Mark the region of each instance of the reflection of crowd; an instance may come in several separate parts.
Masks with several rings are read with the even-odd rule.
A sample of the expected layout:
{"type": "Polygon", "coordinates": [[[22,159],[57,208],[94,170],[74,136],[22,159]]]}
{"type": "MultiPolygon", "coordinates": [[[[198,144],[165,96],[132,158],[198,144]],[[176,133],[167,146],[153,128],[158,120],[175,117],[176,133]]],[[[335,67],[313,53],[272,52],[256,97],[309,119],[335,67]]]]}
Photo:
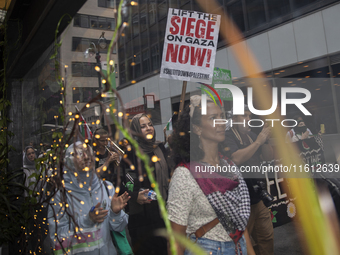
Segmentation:
{"type": "MultiPolygon", "coordinates": [[[[272,216],[268,208],[268,202],[258,193],[259,179],[244,178],[239,171],[223,173],[206,174],[197,170],[215,166],[234,167],[260,165],[262,160],[272,160],[272,149],[268,142],[272,130],[266,125],[258,135],[252,132],[248,126],[236,125],[226,131],[226,125],[213,125],[215,119],[224,119],[224,113],[221,107],[208,100],[206,115],[201,115],[201,96],[191,96],[189,104],[184,109],[171,134],[162,142],[156,141],[156,133],[151,119],[146,114],[137,114],[131,121],[130,130],[142,153],[148,156],[151,169],[162,197],[167,203],[168,218],[174,231],[187,236],[211,254],[273,254],[274,250],[272,216]]],[[[111,143],[108,131],[101,128],[94,131],[91,143],[76,142],[68,147],[65,154],[63,174],[63,189],[59,190],[50,203],[48,215],[50,241],[56,254],[61,254],[70,249],[71,254],[168,254],[168,244],[166,239],[156,235],[157,230],[166,228],[160,213],[157,197],[149,197],[156,185],[148,177],[144,164],[136,155],[136,150],[126,138],[118,142],[123,152],[118,151],[111,143]]],[[[34,181],[32,174],[35,170],[36,152],[32,146],[25,148],[24,164],[27,186],[34,181]]],[[[304,140],[312,135],[301,117],[296,117],[297,127],[287,132],[287,141],[304,140]]],[[[235,123],[247,122],[252,118],[249,110],[245,105],[245,115],[232,117],[235,123]]],[[[192,254],[177,243],[178,254],[192,254]]]]}

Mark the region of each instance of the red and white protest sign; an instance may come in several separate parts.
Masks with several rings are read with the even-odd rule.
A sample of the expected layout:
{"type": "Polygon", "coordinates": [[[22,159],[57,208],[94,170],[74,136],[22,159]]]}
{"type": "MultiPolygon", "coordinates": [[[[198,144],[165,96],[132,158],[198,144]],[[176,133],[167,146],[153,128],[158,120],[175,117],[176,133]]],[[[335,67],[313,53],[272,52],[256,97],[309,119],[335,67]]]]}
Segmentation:
{"type": "Polygon", "coordinates": [[[211,84],[213,75],[216,52],[221,15],[210,14],[193,11],[169,8],[167,24],[165,36],[162,63],[160,74],[161,78],[175,79],[187,81],[202,82],[211,84]]]}

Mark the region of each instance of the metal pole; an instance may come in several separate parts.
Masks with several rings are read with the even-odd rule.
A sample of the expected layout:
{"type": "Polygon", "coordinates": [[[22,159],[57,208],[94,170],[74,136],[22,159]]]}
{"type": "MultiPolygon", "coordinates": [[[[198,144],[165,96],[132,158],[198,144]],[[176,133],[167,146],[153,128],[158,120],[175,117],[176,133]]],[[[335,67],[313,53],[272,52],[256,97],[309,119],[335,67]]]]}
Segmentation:
{"type": "MultiPolygon", "coordinates": [[[[95,59],[96,57],[96,62],[99,68],[102,69],[101,64],[100,58],[101,58],[98,48],[97,50],[96,55],[95,59]]],[[[101,76],[100,72],[97,72],[98,74],[99,91],[99,93],[101,93],[102,87],[101,76]]]]}

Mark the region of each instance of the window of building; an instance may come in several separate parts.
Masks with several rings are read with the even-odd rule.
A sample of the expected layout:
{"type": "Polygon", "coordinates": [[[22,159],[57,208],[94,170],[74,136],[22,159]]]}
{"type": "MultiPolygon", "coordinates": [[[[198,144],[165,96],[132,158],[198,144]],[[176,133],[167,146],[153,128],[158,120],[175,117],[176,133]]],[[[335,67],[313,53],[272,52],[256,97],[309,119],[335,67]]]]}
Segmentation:
{"type": "Polygon", "coordinates": [[[273,20],[277,18],[285,15],[289,13],[290,11],[290,5],[289,0],[270,0],[272,1],[267,1],[269,13],[269,16],[270,20],[273,20]]]}
{"type": "Polygon", "coordinates": [[[98,28],[98,17],[94,16],[90,16],[90,27],[93,28],[98,28]]]}
{"type": "Polygon", "coordinates": [[[98,94],[99,90],[98,89],[100,88],[90,87],[74,87],[73,90],[73,103],[83,103],[87,102],[93,98],[98,94]]]}
{"type": "Polygon", "coordinates": [[[75,77],[98,77],[98,73],[95,70],[96,63],[84,62],[72,62],[72,76],[75,77]]]}
{"type": "Polygon", "coordinates": [[[90,28],[94,29],[107,30],[114,30],[115,28],[115,19],[113,18],[108,18],[96,16],[80,14],[76,14],[74,17],[74,24],[73,22],[74,27],[90,28]]]}
{"type": "Polygon", "coordinates": [[[248,20],[249,29],[253,29],[265,23],[266,23],[266,17],[265,13],[264,0],[246,0],[246,5],[248,20]]]}
{"type": "Polygon", "coordinates": [[[148,38],[149,34],[148,31],[143,31],[145,32],[141,33],[141,49],[143,50],[147,48],[148,48],[148,38]]]}
{"type": "MultiPolygon", "coordinates": [[[[298,108],[294,105],[287,105],[287,117],[294,117],[294,115],[301,115],[305,121],[307,126],[313,134],[317,134],[320,130],[322,125],[324,126],[326,134],[332,134],[337,132],[333,99],[331,87],[330,72],[328,66],[311,70],[287,76],[282,79],[276,79],[276,84],[282,87],[299,87],[307,89],[311,94],[311,98],[307,103],[303,104],[308,111],[313,115],[309,116],[304,116],[298,108]]],[[[300,98],[304,97],[304,95],[297,93],[288,93],[287,97],[291,99],[300,98]]]]}
{"type": "Polygon", "coordinates": [[[127,79],[128,81],[133,80],[133,74],[134,64],[131,63],[133,62],[131,57],[129,60],[128,58],[127,67],[127,79]]]}
{"type": "Polygon", "coordinates": [[[135,54],[139,52],[140,52],[140,36],[138,36],[134,38],[133,41],[133,53],[135,54]]]}
{"type": "Polygon", "coordinates": [[[141,59],[140,54],[137,54],[135,58],[135,72],[134,79],[135,79],[141,76],[141,59]]]}
{"type": "Polygon", "coordinates": [[[139,34],[139,23],[138,14],[134,14],[136,15],[133,15],[132,20],[132,26],[133,32],[133,36],[135,36],[139,34]]]}
{"type": "Polygon", "coordinates": [[[169,3],[169,8],[173,8],[178,9],[178,4],[177,0],[170,0],[168,1],[169,3]]]}
{"type": "Polygon", "coordinates": [[[98,7],[111,8],[115,8],[114,4],[114,0],[98,0],[98,7]]]}
{"type": "Polygon", "coordinates": [[[140,13],[140,27],[141,31],[143,31],[147,29],[147,13],[146,6],[144,3],[144,5],[139,8],[141,8],[140,13]]]}
{"type": "Polygon", "coordinates": [[[167,16],[168,12],[167,4],[167,0],[158,0],[158,13],[159,19],[163,18],[163,17],[167,16]]]}
{"type": "Polygon", "coordinates": [[[152,46],[151,49],[151,59],[152,71],[157,70],[160,66],[160,59],[159,55],[160,55],[159,51],[159,47],[157,43],[156,45],[152,46]]]}
{"type": "Polygon", "coordinates": [[[150,72],[150,63],[149,50],[146,50],[142,52],[142,62],[143,74],[148,74],[146,73],[150,72]]]}
{"type": "Polygon", "coordinates": [[[149,9],[149,24],[151,25],[155,23],[156,23],[156,0],[150,0],[149,3],[148,7],[149,9]]]}
{"type": "Polygon", "coordinates": [[[107,29],[107,25],[108,25],[106,18],[98,17],[98,28],[103,29],[107,29]]]}
{"type": "Polygon", "coordinates": [[[239,0],[238,1],[231,3],[233,4],[227,5],[227,11],[229,15],[229,16],[243,33],[245,30],[244,14],[242,2],[243,1],[239,0]]]}
{"type": "Polygon", "coordinates": [[[309,5],[309,4],[317,2],[317,0],[294,0],[293,2],[294,8],[298,9],[299,8],[309,5]]]}
{"type": "Polygon", "coordinates": [[[79,52],[85,52],[88,48],[92,48],[93,47],[92,43],[94,43],[101,54],[102,53],[107,53],[110,42],[108,39],[106,42],[106,47],[103,49],[99,47],[98,46],[98,39],[89,38],[73,37],[72,38],[72,51],[79,52]]]}

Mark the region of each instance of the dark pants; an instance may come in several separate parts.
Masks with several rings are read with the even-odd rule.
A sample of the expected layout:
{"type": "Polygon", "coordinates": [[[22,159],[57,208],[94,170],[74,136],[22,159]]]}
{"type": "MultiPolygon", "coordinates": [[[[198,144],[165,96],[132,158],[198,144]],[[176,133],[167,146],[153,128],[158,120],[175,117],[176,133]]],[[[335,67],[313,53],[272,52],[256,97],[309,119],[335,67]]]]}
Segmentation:
{"type": "Polygon", "coordinates": [[[164,228],[164,223],[161,218],[158,222],[153,221],[152,223],[144,218],[144,220],[136,215],[131,215],[129,218],[129,225],[128,223],[130,237],[131,237],[132,248],[135,255],[167,255],[167,241],[165,238],[155,235],[155,230],[164,228]]]}
{"type": "Polygon", "coordinates": [[[274,239],[273,241],[274,235],[273,226],[269,209],[264,205],[262,201],[251,206],[251,212],[247,227],[248,231],[255,243],[254,248],[256,255],[274,255],[274,239]]]}

